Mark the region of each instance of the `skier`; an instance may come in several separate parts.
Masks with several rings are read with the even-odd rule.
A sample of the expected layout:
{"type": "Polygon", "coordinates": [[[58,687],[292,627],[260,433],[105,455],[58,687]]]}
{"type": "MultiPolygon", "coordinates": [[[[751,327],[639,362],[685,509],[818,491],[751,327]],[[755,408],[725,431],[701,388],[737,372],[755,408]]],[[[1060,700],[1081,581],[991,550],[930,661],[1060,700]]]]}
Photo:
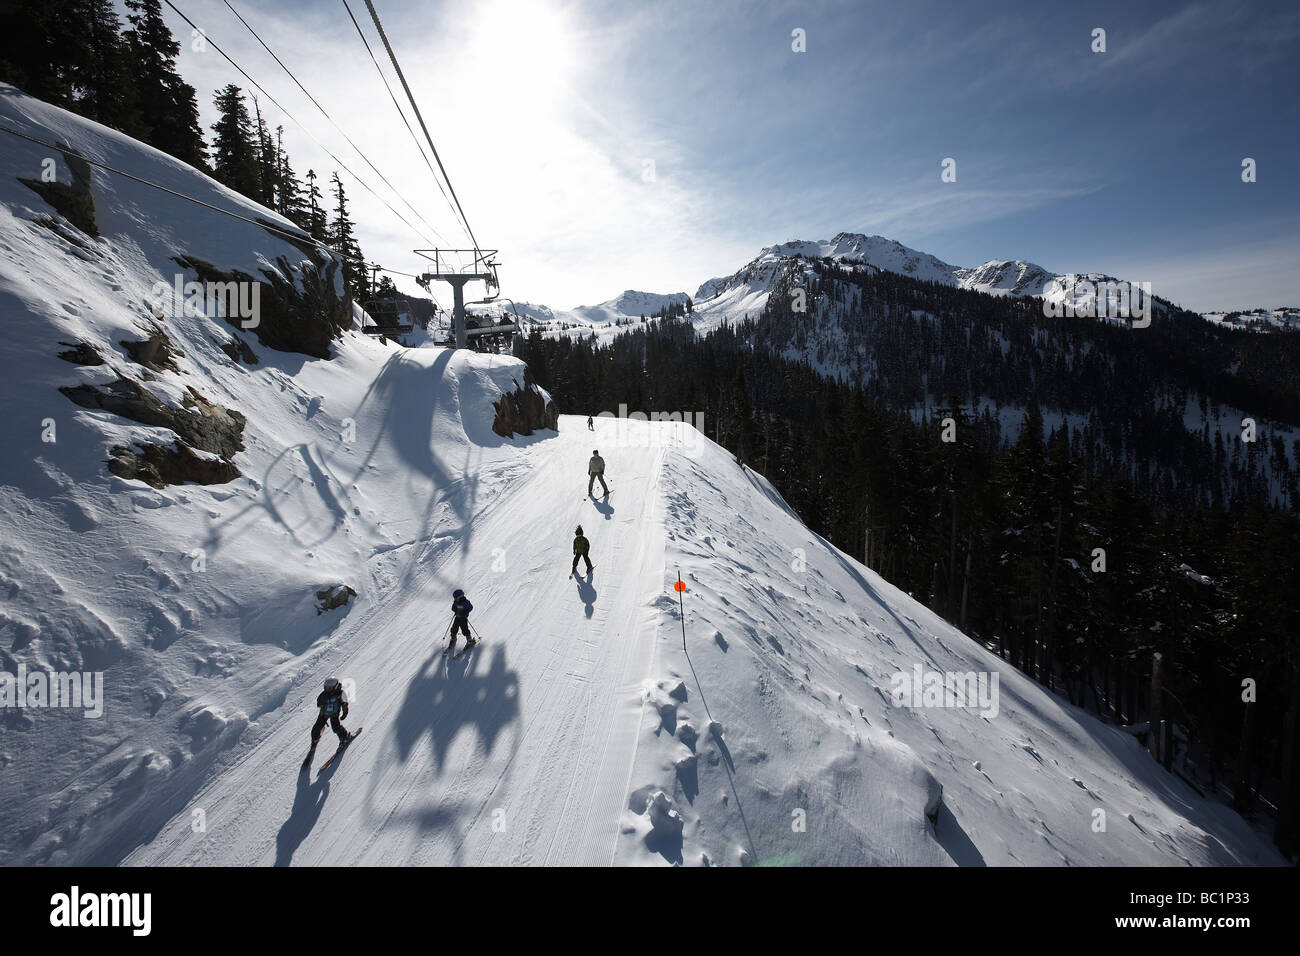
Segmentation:
{"type": "Polygon", "coordinates": [[[574,556],[571,571],[571,576],[576,575],[577,566],[580,558],[585,561],[588,575],[592,572],[593,566],[589,558],[589,551],[590,545],[588,539],[584,536],[582,527],[578,526],[575,530],[575,538],[573,544],[573,552],[574,556]]]}
{"type": "Polygon", "coordinates": [[[593,489],[595,480],[599,480],[605,495],[603,496],[608,497],[609,491],[603,476],[605,465],[604,461],[599,454],[598,450],[593,450],[593,455],[589,463],[589,484],[588,495],[592,496],[593,489]]]}
{"type": "Polygon", "coordinates": [[[593,417],[589,416],[587,423],[589,430],[594,431],[594,424],[593,417]]]}
{"type": "Polygon", "coordinates": [[[303,767],[309,766],[325,727],[328,722],[340,741],[340,748],[350,742],[356,735],[348,732],[341,722],[348,714],[348,702],[341,683],[337,678],[329,677],[324,682],[324,689],[318,696],[316,702],[320,712],[311,732],[311,746],[303,767]]]}
{"type": "Polygon", "coordinates": [[[473,609],[473,605],[465,596],[463,590],[457,588],[453,593],[452,611],[454,616],[451,628],[451,641],[444,653],[444,656],[454,649],[457,639],[458,633],[463,633],[466,638],[466,648],[472,647],[477,641],[472,637],[469,627],[468,618],[473,609]]]}

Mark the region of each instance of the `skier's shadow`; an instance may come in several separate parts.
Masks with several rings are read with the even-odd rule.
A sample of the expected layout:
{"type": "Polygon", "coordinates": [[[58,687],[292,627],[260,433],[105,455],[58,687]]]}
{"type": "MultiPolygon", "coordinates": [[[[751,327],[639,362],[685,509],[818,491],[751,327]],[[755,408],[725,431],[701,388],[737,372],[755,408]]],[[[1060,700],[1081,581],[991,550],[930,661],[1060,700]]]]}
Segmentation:
{"type": "Polygon", "coordinates": [[[595,507],[603,516],[606,520],[610,520],[615,510],[609,505],[607,498],[592,498],[595,507]]]}
{"type": "Polygon", "coordinates": [[[277,850],[275,866],[290,866],[295,852],[314,827],[320,816],[329,790],[329,776],[319,776],[313,781],[309,770],[299,774],[294,803],[289,816],[282,826],[277,836],[277,850]]]}
{"type": "Polygon", "coordinates": [[[574,577],[577,583],[578,595],[585,605],[584,611],[586,618],[592,618],[594,611],[594,604],[596,600],[597,593],[591,583],[591,572],[588,570],[586,578],[574,577]]]}

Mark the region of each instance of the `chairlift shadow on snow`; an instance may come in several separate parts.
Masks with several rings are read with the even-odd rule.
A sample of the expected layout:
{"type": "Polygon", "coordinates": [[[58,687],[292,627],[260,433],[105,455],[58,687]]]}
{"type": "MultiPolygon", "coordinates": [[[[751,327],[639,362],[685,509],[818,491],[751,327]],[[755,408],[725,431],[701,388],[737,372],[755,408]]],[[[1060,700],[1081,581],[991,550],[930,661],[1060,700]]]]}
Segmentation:
{"type": "Polygon", "coordinates": [[[462,729],[471,728],[476,731],[480,750],[491,755],[498,738],[510,724],[518,722],[521,711],[518,673],[507,668],[504,646],[496,644],[485,648],[477,648],[456,663],[456,668],[442,668],[441,644],[408,686],[406,695],[394,722],[393,736],[399,761],[405,764],[421,739],[427,734],[437,772],[441,774],[448,752],[462,729]],[[490,660],[484,657],[490,648],[490,660]]]}

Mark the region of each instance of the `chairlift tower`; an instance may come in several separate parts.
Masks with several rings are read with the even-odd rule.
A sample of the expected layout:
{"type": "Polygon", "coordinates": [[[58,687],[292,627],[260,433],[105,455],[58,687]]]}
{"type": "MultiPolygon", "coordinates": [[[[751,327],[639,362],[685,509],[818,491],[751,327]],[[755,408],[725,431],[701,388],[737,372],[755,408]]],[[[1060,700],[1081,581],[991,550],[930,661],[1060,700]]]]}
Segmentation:
{"type": "Polygon", "coordinates": [[[454,300],[453,317],[456,349],[465,349],[468,341],[463,286],[472,281],[483,281],[489,291],[499,288],[497,265],[493,259],[498,250],[475,249],[415,249],[416,253],[433,262],[434,270],[421,274],[416,280],[426,291],[431,281],[447,282],[452,286],[454,300]]]}

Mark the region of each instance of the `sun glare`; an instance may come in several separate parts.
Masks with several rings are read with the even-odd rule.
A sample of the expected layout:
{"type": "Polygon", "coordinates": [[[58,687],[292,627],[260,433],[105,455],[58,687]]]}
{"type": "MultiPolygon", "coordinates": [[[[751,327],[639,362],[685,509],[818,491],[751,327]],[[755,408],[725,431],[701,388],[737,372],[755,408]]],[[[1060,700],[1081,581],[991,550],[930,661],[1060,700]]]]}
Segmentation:
{"type": "Polygon", "coordinates": [[[499,100],[493,105],[513,114],[522,108],[533,109],[547,105],[558,106],[568,95],[566,89],[573,78],[576,64],[571,24],[559,8],[545,0],[495,0],[481,6],[475,5],[473,15],[478,22],[472,53],[472,66],[477,87],[499,100]]]}

